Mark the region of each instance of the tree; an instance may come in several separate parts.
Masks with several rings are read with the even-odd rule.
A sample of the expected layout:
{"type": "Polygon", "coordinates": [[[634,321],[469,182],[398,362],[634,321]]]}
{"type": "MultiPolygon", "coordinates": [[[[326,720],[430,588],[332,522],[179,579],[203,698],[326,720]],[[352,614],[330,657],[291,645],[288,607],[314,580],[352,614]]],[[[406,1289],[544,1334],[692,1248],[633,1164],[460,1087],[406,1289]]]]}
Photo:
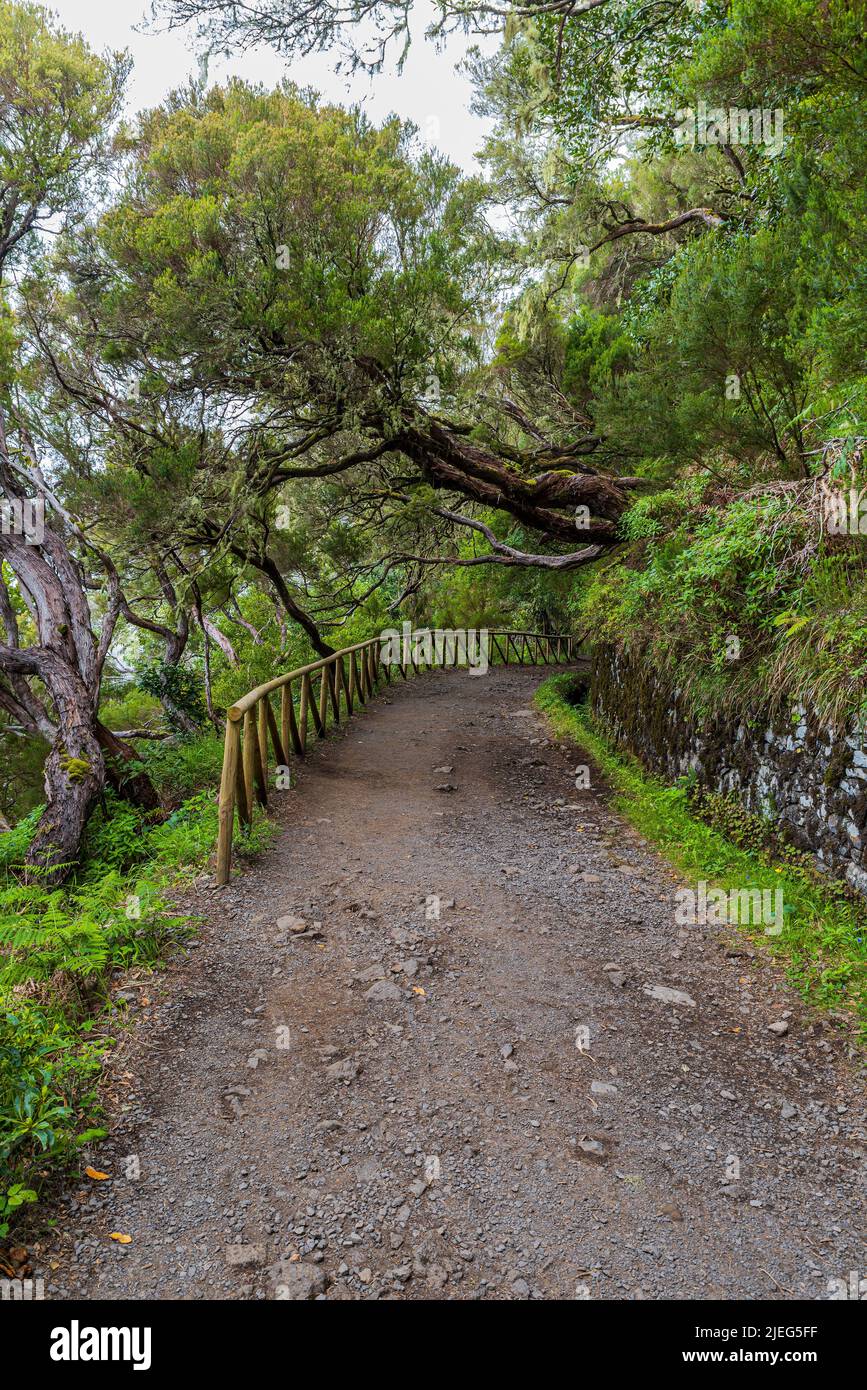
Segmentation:
{"type": "MultiPolygon", "coordinates": [[[[504,454],[483,442],[474,420],[498,411],[472,388],[479,378],[485,320],[502,282],[498,245],[482,215],[483,189],[437,157],[410,158],[411,131],[393,121],[376,131],[358,114],[315,105],[291,89],[265,95],[236,82],[223,90],[186,94],[145,119],[127,192],[68,271],[90,303],[91,359],[101,358],[102,392],[82,365],[72,386],[81,400],[103,404],[108,373],[116,400],[128,396],[131,377],[139,380],[139,411],[159,401],[193,449],[194,429],[207,431],[207,488],[222,495],[223,514],[198,527],[203,540],[249,528],[239,547],[278,586],[280,582],[251,533],[253,503],[298,480],[355,474],[392,505],[421,484],[508,513],[554,548],[566,541],[577,564],[589,548],[612,546],[633,479],[592,467],[587,460],[599,442],[588,436],[504,454]],[[590,513],[586,529],[575,527],[579,505],[590,513]]],[[[139,428],[138,468],[154,467],[151,419],[139,428]]],[[[124,412],[127,430],[135,430],[135,408],[124,412]]]]}
{"type": "Polygon", "coordinates": [[[108,561],[109,604],[99,636],[95,635],[83,566],[74,549],[83,539],[61,507],[39,462],[32,422],[23,417],[16,373],[21,361],[20,326],[11,303],[9,277],[47,219],[70,218],[86,199],[88,186],[104,165],[108,128],[117,110],[126,64],[123,59],[103,60],[92,55],[81,41],[52,26],[46,12],[34,6],[3,4],[0,10],[0,321],[3,326],[0,395],[0,494],[4,500],[4,524],[0,531],[0,612],[5,640],[0,645],[0,704],[29,729],[53,740],[45,771],[47,804],[29,853],[29,862],[51,882],[63,878],[77,855],[83,829],[106,777],[105,752],[112,758],[112,777],[125,792],[150,808],[157,805],[156,791],[139,771],[128,771],[136,753],[102,726],[97,717],[100,680],[114,625],[125,603],[113,565],[108,561]],[[23,601],[33,642],[22,646],[19,618],[7,578],[11,577],[23,601]],[[38,532],[22,529],[15,519],[34,506],[40,513],[38,532]],[[33,686],[34,681],[48,694],[51,711],[33,686]]]}

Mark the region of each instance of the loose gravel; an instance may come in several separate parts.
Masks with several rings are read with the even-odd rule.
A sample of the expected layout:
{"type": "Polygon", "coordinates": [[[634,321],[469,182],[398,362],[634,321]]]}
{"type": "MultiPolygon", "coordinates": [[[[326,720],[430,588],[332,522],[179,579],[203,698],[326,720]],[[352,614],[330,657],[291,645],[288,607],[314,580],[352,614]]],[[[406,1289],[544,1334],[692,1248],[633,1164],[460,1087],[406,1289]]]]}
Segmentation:
{"type": "Polygon", "coordinates": [[[282,830],[275,848],[222,891],[203,888],[185,904],[205,917],[196,948],[132,995],[131,1027],[113,1055],[107,1083],[112,1135],[85,1157],[107,1180],[82,1179],[59,1203],[57,1235],[35,1252],[48,1297],[58,1299],[826,1299],[835,1281],[867,1268],[864,1237],[864,1073],[843,1032],[807,1009],[770,960],[743,938],[675,924],[675,872],[616,814],[594,769],[589,790],[576,790],[577,750],[555,741],[531,701],[543,672],[499,667],[482,679],[457,670],[390,687],[302,765],[297,790],[275,795],[282,830]]]}

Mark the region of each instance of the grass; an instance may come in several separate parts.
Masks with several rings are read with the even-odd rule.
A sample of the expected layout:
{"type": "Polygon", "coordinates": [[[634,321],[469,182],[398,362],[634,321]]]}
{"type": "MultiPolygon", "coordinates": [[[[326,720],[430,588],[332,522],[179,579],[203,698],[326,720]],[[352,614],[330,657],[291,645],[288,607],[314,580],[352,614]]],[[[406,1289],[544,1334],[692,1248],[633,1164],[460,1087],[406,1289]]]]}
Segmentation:
{"type": "Polygon", "coordinates": [[[806,856],[782,844],[769,826],[743,814],[738,815],[721,798],[709,798],[702,807],[686,784],[669,785],[645,771],[635,759],[617,752],[594,724],[588,706],[569,703],[575,677],[565,673],[551,677],[537,690],[536,705],[545,713],[558,737],[573,739],[597,764],[615,793],[614,808],[629,821],[694,885],[702,880],[721,889],[782,889],[785,908],[782,934],[770,938],[762,928],[738,927],[784,966],[788,978],[811,1004],[839,1015],[857,1028],[862,1042],[867,1042],[867,907],[839,881],[820,879],[806,856]]]}

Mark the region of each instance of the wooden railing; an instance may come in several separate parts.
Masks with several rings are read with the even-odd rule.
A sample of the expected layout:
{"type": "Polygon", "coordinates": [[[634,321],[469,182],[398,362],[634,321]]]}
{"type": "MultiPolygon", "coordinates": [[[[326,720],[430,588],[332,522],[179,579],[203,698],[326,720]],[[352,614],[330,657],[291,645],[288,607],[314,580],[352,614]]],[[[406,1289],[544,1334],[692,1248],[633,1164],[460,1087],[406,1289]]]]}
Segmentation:
{"type": "MultiPolygon", "coordinates": [[[[252,825],[254,803],[267,807],[269,740],[278,768],[289,768],[289,754],[303,758],[310,735],[325,738],[330,717],[334,725],[341,722],[341,698],[343,716],[352,716],[356,702],[363,705],[376,691],[378,681],[383,673],[387,682],[392,680],[392,665],[405,681],[410,670],[414,675],[426,667],[457,666],[460,650],[456,642],[445,643],[445,650],[429,652],[415,634],[406,649],[398,639],[376,636],[269,681],[244,695],[227,712],[220,796],[216,880],[220,886],[229,882],[236,809],[241,827],[252,825]],[[382,659],[383,647],[396,639],[401,645],[401,659],[393,663],[382,659]],[[279,719],[271,700],[279,692],[280,697],[279,719]]],[[[494,664],[559,664],[574,661],[580,639],[566,634],[488,631],[487,662],[494,664]]]]}

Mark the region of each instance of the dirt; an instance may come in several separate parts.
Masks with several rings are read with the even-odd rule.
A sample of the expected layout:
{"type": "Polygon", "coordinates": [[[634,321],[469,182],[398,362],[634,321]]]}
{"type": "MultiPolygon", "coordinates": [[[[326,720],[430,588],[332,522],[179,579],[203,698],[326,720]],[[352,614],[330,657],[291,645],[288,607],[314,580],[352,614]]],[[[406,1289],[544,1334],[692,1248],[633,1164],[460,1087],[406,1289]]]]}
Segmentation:
{"type": "Polygon", "coordinates": [[[826,1299],[867,1262],[865,1252],[863,1071],[841,1031],[806,1008],[765,955],[711,929],[677,927],[674,914],[675,873],[615,813],[594,769],[589,790],[575,790],[576,749],[554,741],[530,702],[543,672],[499,667],[483,678],[455,670],[392,687],[305,761],[296,790],[275,795],[282,830],[276,846],[223,890],[202,891],[193,902],[205,918],[196,948],[145,987],[111,1065],[112,1132],[86,1159],[108,1179],[83,1179],[58,1210],[58,1235],[39,1251],[48,1298],[229,1299],[826,1299]],[[657,985],[690,997],[671,1004],[657,985]]]}

